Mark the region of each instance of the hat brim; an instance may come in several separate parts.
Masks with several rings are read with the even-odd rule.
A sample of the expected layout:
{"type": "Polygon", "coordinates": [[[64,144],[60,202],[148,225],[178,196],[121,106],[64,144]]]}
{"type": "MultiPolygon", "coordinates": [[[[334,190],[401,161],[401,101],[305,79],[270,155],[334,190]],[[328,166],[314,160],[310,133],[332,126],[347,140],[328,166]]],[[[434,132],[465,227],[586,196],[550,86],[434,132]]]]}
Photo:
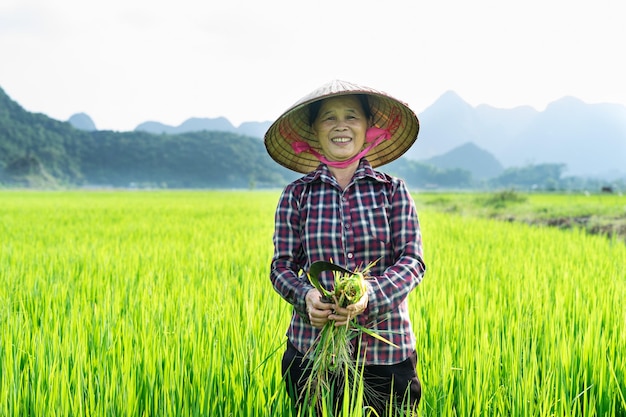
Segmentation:
{"type": "Polygon", "coordinates": [[[368,96],[373,125],[383,129],[391,129],[392,137],[383,141],[368,152],[366,158],[374,168],[393,161],[403,155],[413,144],[417,138],[419,130],[419,122],[417,117],[408,105],[390,96],[383,92],[345,82],[335,81],[316,90],[296,103],[281,115],[270,127],[265,135],[264,141],[268,154],[279,164],[291,170],[306,174],[316,169],[320,162],[314,155],[308,152],[296,153],[291,145],[294,140],[305,141],[317,152],[321,152],[321,146],[309,123],[309,105],[314,102],[335,96],[344,95],[363,94],[368,96]]]}

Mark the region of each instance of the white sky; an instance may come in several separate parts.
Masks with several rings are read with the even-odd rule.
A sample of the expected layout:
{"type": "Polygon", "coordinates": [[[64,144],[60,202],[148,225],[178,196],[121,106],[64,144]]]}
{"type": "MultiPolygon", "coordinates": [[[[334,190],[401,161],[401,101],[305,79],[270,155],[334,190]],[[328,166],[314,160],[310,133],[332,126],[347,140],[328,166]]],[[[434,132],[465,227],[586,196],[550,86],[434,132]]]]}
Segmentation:
{"type": "Polygon", "coordinates": [[[59,120],[67,120],[73,113],[86,112],[100,129],[131,130],[148,119],[176,126],[191,117],[227,117],[235,126],[245,121],[272,121],[298,99],[331,79],[341,79],[383,90],[409,103],[418,114],[451,89],[473,106],[484,103],[504,109],[527,104],[539,110],[563,96],[574,96],[588,103],[610,102],[626,105],[626,26],[620,0],[429,0],[425,1],[397,0],[117,0],[1,0],[0,5],[0,88],[27,110],[42,113],[59,120]]]}

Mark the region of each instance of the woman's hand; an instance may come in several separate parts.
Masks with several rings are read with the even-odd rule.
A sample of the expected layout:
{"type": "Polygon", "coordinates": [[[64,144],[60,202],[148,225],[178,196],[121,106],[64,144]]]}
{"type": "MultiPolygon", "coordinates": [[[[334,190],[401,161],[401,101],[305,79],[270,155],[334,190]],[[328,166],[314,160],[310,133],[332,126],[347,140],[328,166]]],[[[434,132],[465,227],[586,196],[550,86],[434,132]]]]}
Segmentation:
{"type": "Polygon", "coordinates": [[[333,304],[323,302],[321,294],[317,289],[312,289],[306,294],[305,301],[309,320],[312,326],[321,329],[329,321],[329,317],[332,313],[334,306],[333,304]]]}
{"type": "Polygon", "coordinates": [[[329,320],[334,320],[337,327],[341,326],[345,326],[351,319],[363,313],[367,307],[368,303],[368,293],[369,292],[365,291],[362,297],[355,303],[349,305],[345,308],[340,307],[334,303],[332,306],[333,309],[331,313],[328,317],[329,320]]]}

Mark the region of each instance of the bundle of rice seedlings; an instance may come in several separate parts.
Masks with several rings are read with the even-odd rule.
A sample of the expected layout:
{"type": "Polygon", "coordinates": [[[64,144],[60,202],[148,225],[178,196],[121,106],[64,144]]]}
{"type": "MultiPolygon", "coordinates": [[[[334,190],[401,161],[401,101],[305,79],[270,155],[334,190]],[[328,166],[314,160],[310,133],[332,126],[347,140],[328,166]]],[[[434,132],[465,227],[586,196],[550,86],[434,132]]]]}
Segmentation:
{"type": "MultiPolygon", "coordinates": [[[[371,330],[360,325],[355,317],[349,318],[345,326],[336,326],[334,321],[328,321],[322,329],[318,338],[305,356],[311,359],[310,365],[311,371],[304,395],[311,405],[320,404],[321,399],[335,396],[333,390],[342,390],[341,385],[346,384],[353,386],[359,374],[359,355],[354,354],[351,340],[359,337],[362,332],[393,345],[391,342],[371,330]]],[[[376,262],[370,264],[362,270],[351,271],[331,262],[319,261],[312,264],[308,273],[308,277],[313,286],[322,294],[323,301],[335,304],[344,308],[359,301],[367,290],[366,280],[368,271],[376,262]],[[333,271],[334,279],[334,288],[330,290],[323,287],[319,281],[319,275],[326,271],[333,271]]]]}

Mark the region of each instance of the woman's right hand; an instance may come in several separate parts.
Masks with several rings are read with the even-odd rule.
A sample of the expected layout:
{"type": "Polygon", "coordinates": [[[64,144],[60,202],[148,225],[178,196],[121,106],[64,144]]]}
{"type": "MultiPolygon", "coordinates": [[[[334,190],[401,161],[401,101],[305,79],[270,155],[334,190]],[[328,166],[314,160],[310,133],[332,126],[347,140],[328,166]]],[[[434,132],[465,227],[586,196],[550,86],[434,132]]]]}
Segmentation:
{"type": "Polygon", "coordinates": [[[312,289],[308,291],[305,298],[307,311],[310,323],[314,327],[321,329],[328,321],[329,314],[332,314],[333,304],[323,302],[321,294],[317,289],[312,289]]]}

